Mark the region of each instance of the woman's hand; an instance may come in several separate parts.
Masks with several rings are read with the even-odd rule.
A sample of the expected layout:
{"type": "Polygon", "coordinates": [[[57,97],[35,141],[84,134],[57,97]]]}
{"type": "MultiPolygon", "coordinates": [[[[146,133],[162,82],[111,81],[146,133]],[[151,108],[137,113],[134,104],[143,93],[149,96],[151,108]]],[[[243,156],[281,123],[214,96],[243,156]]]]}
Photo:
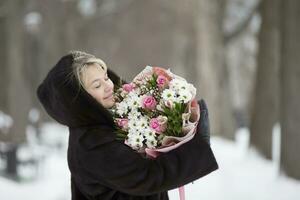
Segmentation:
{"type": "Polygon", "coordinates": [[[206,104],[204,100],[202,98],[198,103],[200,107],[200,117],[199,122],[197,128],[197,133],[201,139],[205,141],[210,145],[210,127],[208,113],[208,109],[206,104]]]}

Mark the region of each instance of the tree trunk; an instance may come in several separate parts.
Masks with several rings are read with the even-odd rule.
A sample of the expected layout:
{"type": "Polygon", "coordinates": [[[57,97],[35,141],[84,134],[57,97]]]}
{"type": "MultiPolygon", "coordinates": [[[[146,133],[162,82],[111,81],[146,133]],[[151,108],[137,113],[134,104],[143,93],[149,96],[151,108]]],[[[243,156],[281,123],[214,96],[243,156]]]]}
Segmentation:
{"type": "Polygon", "coordinates": [[[299,54],[300,50],[300,28],[299,24],[300,12],[300,0],[282,0],[282,8],[283,12],[282,17],[281,32],[282,36],[281,51],[282,56],[281,65],[281,93],[280,112],[281,110],[280,118],[282,134],[281,147],[281,167],[286,173],[286,174],[300,180],[300,158],[299,154],[300,136],[300,105],[299,107],[300,99],[300,66],[299,68],[300,58],[299,54]]]}
{"type": "Polygon", "coordinates": [[[278,77],[280,49],[279,48],[279,8],[280,0],[264,0],[261,5],[260,10],[262,21],[259,37],[259,47],[257,61],[256,83],[254,93],[254,102],[251,119],[250,128],[251,133],[250,138],[251,145],[255,146],[259,152],[270,160],[272,156],[272,130],[274,125],[278,120],[278,105],[279,103],[278,98],[279,92],[278,77]]]}
{"type": "Polygon", "coordinates": [[[28,114],[30,103],[30,97],[28,81],[25,79],[25,75],[24,56],[23,52],[24,50],[23,30],[22,17],[23,16],[22,9],[22,0],[14,0],[9,2],[10,5],[9,8],[10,9],[6,31],[7,29],[8,45],[8,50],[7,48],[8,56],[8,84],[7,82],[8,90],[8,114],[12,117],[13,121],[12,127],[8,136],[8,141],[12,143],[20,143],[25,141],[26,136],[25,132],[28,118],[28,114]]]}
{"type": "Polygon", "coordinates": [[[28,120],[28,113],[30,105],[30,96],[28,84],[25,78],[25,70],[24,61],[23,30],[23,14],[22,10],[23,6],[23,0],[10,0],[12,1],[7,1],[8,5],[7,23],[5,25],[5,34],[7,38],[7,74],[7,84],[6,82],[7,90],[7,114],[10,115],[13,120],[13,124],[8,133],[4,139],[9,145],[14,147],[7,152],[7,167],[6,172],[8,172],[11,177],[17,177],[17,154],[18,144],[23,143],[26,139],[26,128],[28,120]]]}
{"type": "Polygon", "coordinates": [[[17,152],[18,146],[16,145],[12,145],[8,150],[6,153],[6,163],[7,163],[5,172],[8,177],[10,178],[17,179],[18,177],[17,164],[18,166],[17,152]]]}
{"type": "Polygon", "coordinates": [[[1,92],[0,93],[0,110],[6,112],[6,100],[7,88],[6,84],[7,82],[6,77],[7,72],[6,55],[6,36],[4,30],[6,19],[5,17],[0,17],[0,56],[1,64],[0,83],[1,92]]]}
{"type": "Polygon", "coordinates": [[[197,84],[197,80],[198,78],[196,73],[195,64],[195,59],[196,55],[195,48],[196,47],[195,42],[195,35],[194,18],[193,11],[194,7],[193,0],[188,0],[184,1],[180,0],[176,0],[170,3],[169,3],[171,8],[173,12],[170,13],[170,14],[175,22],[176,20],[176,24],[177,25],[173,26],[172,37],[173,38],[172,45],[172,51],[171,66],[173,67],[173,71],[183,77],[187,79],[190,83],[197,84]]]}
{"type": "MultiPolygon", "coordinates": [[[[0,83],[0,111],[3,112],[7,114],[8,109],[7,108],[8,101],[7,100],[7,81],[8,83],[7,76],[7,72],[8,68],[7,63],[7,36],[6,31],[7,17],[4,13],[0,13],[0,45],[0,56],[1,64],[0,83]]],[[[0,127],[0,141],[4,139],[5,135],[5,131],[2,131],[0,127]]],[[[2,8],[5,6],[6,2],[2,2],[2,4],[0,4],[0,8],[2,8]]]]}
{"type": "Polygon", "coordinates": [[[219,0],[205,1],[207,0],[196,1],[197,5],[195,10],[196,14],[197,42],[197,62],[196,66],[199,79],[199,87],[198,93],[199,97],[204,98],[207,102],[210,114],[211,128],[212,134],[218,134],[230,139],[234,139],[235,125],[233,111],[229,94],[228,69],[226,68],[224,54],[224,43],[223,38],[222,23],[224,12],[224,2],[219,0]]]}

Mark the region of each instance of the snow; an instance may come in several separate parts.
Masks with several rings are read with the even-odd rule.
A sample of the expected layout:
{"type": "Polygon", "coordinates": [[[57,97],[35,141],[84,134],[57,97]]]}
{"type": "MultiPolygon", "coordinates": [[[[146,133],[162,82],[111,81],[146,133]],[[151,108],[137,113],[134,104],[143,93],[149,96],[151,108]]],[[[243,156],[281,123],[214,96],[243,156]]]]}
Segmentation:
{"type": "Polygon", "coordinates": [[[67,166],[66,158],[57,154],[52,154],[54,155],[49,155],[43,164],[42,169],[42,173],[39,173],[39,177],[33,180],[29,179],[29,180],[18,183],[8,180],[4,178],[0,177],[0,200],[18,200],[22,199],[35,200],[43,199],[44,200],[67,200],[71,199],[70,192],[70,185],[69,181],[70,179],[70,175],[67,166]]]}
{"type": "Polygon", "coordinates": [[[39,30],[40,25],[42,24],[43,18],[42,14],[36,11],[33,11],[28,13],[24,16],[24,20],[23,22],[25,26],[25,28],[29,33],[33,34],[38,32],[39,30]]]}
{"type": "Polygon", "coordinates": [[[280,173],[280,158],[281,140],[281,128],[279,124],[280,123],[276,123],[273,128],[272,135],[272,158],[274,166],[275,173],[280,173]]]}
{"type": "MultiPolygon", "coordinates": [[[[211,137],[211,146],[214,152],[219,165],[219,169],[204,177],[189,184],[185,185],[186,200],[199,200],[203,199],[218,200],[234,200],[238,199],[249,200],[283,200],[281,199],[295,200],[300,199],[300,181],[295,180],[286,176],[278,171],[278,148],[280,148],[280,143],[278,139],[280,136],[280,128],[277,124],[274,128],[274,135],[277,135],[274,140],[275,147],[273,153],[274,161],[269,161],[260,156],[253,148],[248,149],[249,143],[249,131],[246,129],[238,129],[235,142],[216,137],[211,137]]],[[[36,151],[40,151],[44,155],[43,159],[39,160],[39,165],[35,168],[29,165],[20,167],[19,171],[24,180],[19,183],[4,178],[0,176],[0,200],[17,200],[21,199],[40,200],[67,200],[71,199],[70,192],[70,174],[68,169],[66,156],[68,135],[67,128],[63,126],[48,123],[43,125],[42,132],[42,141],[40,145],[35,145],[36,151]],[[34,170],[38,170],[37,174],[34,170]]],[[[178,189],[169,191],[170,200],[179,200],[178,189]]],[[[33,144],[20,148],[20,154],[29,155],[33,144]]],[[[33,131],[27,131],[33,133],[33,131]]]]}
{"type": "Polygon", "coordinates": [[[6,134],[8,133],[9,129],[13,124],[13,119],[7,114],[0,110],[0,131],[2,131],[2,133],[6,134]]]}
{"type": "Polygon", "coordinates": [[[40,112],[37,108],[34,108],[30,109],[30,110],[28,114],[28,117],[31,123],[35,123],[38,122],[38,121],[40,117],[40,112]]]}

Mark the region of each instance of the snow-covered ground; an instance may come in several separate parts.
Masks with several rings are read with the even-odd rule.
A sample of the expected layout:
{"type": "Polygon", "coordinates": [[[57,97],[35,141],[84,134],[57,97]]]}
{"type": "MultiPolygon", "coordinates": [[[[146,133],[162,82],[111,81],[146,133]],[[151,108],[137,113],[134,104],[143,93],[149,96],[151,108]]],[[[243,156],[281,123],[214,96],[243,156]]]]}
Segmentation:
{"type": "MultiPolygon", "coordinates": [[[[202,199],[219,200],[296,200],[300,199],[300,182],[285,176],[284,174],[278,175],[278,165],[274,162],[268,161],[259,156],[253,149],[247,150],[248,135],[246,130],[239,130],[237,134],[236,142],[228,141],[218,137],[211,137],[211,145],[217,159],[219,166],[218,170],[196,181],[185,186],[186,200],[200,200],[202,199]]],[[[23,199],[34,200],[70,200],[70,175],[67,164],[66,156],[68,133],[66,128],[56,124],[45,124],[42,129],[43,135],[42,140],[44,145],[37,145],[31,146],[32,152],[25,148],[21,149],[19,156],[23,158],[34,152],[45,152],[38,155],[45,160],[38,166],[38,176],[33,176],[34,169],[27,167],[20,168],[20,172],[25,180],[19,183],[0,177],[0,200],[19,200],[23,199]]],[[[169,191],[170,200],[179,200],[178,189],[169,191]]]]}

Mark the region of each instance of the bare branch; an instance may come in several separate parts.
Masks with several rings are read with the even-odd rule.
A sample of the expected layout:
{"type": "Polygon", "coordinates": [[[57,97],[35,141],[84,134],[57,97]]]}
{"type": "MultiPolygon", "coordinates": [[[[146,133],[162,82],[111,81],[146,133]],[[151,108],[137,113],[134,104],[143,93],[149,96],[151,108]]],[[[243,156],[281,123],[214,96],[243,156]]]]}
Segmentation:
{"type": "Polygon", "coordinates": [[[248,26],[251,21],[251,20],[257,11],[261,3],[261,1],[259,0],[253,7],[249,12],[249,13],[245,18],[245,19],[240,22],[234,29],[233,31],[226,33],[224,33],[224,40],[225,44],[229,43],[232,39],[236,37],[244,31],[248,26]]]}

